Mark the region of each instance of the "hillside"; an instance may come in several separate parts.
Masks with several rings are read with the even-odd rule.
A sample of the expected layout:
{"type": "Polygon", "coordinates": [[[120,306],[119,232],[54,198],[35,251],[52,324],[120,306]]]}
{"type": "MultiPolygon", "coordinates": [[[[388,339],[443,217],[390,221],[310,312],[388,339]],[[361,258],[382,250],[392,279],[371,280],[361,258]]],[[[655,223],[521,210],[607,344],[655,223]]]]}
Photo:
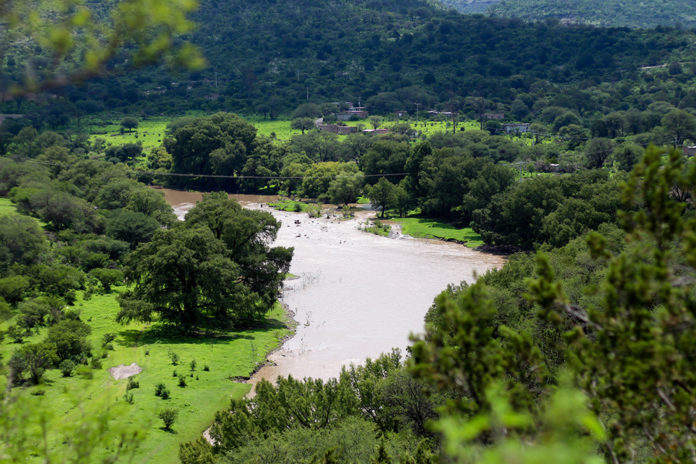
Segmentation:
{"type": "Polygon", "coordinates": [[[689,60],[693,35],[685,32],[634,31],[622,29],[569,28],[558,24],[525,23],[514,19],[462,15],[433,8],[423,1],[372,0],[368,1],[328,0],[320,3],[303,0],[244,2],[240,0],[204,0],[195,18],[199,28],[189,39],[201,48],[211,65],[202,72],[173,76],[163,69],[151,69],[70,89],[68,96],[78,107],[95,113],[106,108],[127,112],[136,109],[146,114],[179,113],[188,110],[219,110],[275,116],[289,113],[302,102],[342,101],[367,103],[372,112],[384,114],[395,111],[438,106],[476,113],[461,101],[467,97],[480,97],[509,106],[521,91],[580,82],[614,82],[631,76],[642,66],[689,60]],[[544,80],[542,87],[533,84],[544,80]]]}
{"type": "MultiPolygon", "coordinates": [[[[592,24],[602,26],[613,26],[639,28],[651,28],[659,26],[682,26],[688,28],[696,28],[696,3],[689,0],[649,0],[633,1],[611,0],[567,0],[562,2],[555,0],[500,0],[487,11],[493,15],[507,17],[514,17],[529,20],[542,20],[548,18],[556,18],[568,23],[592,24]]],[[[470,3],[466,0],[450,0],[450,3],[470,3]]],[[[466,8],[460,10],[468,13],[466,8]]]]}

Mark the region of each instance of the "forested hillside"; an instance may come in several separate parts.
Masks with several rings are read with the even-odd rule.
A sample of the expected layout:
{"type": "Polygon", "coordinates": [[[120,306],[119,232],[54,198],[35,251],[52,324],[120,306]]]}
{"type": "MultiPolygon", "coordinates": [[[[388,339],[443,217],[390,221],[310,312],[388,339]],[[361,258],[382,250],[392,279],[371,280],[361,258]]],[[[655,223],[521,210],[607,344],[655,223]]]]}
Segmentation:
{"type": "MultiPolygon", "coordinates": [[[[63,88],[57,94],[62,119],[110,109],[146,114],[177,113],[192,109],[220,110],[273,117],[288,113],[302,102],[346,101],[366,104],[371,112],[384,114],[395,111],[440,108],[476,116],[482,103],[470,98],[484,98],[485,109],[505,111],[515,107],[514,118],[523,120],[532,106],[552,102],[575,106],[579,112],[619,110],[617,101],[634,92],[644,101],[646,94],[667,92],[668,98],[675,90],[658,80],[640,89],[641,66],[690,61],[695,36],[683,31],[639,31],[574,27],[546,23],[526,24],[516,20],[462,15],[438,10],[421,1],[350,2],[346,0],[332,0],[320,3],[295,0],[284,2],[265,1],[253,2],[204,0],[194,18],[199,26],[190,38],[205,54],[210,65],[200,72],[171,75],[164,69],[152,69],[92,82],[85,86],[63,88]],[[600,87],[601,83],[627,81],[625,85],[600,87]]],[[[6,112],[27,112],[15,102],[6,106],[6,112]]],[[[679,77],[685,82],[694,77],[689,73],[679,77]]],[[[41,118],[47,122],[55,121],[54,115],[41,118]]],[[[682,97],[689,91],[684,89],[675,92],[682,97]]],[[[17,62],[12,69],[24,72],[17,62]]]]}
{"type": "Polygon", "coordinates": [[[688,0],[646,0],[642,1],[602,0],[567,0],[563,1],[549,0],[501,0],[490,7],[488,12],[497,16],[515,17],[530,20],[542,20],[548,18],[555,18],[574,23],[637,28],[650,28],[658,26],[682,26],[688,28],[696,27],[696,4],[688,0]]]}

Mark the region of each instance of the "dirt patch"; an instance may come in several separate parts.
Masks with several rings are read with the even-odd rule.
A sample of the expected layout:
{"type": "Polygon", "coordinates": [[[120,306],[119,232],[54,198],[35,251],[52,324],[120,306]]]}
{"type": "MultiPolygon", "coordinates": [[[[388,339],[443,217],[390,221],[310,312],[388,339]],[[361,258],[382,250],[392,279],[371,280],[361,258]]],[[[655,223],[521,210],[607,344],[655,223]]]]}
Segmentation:
{"type": "Polygon", "coordinates": [[[108,369],[113,378],[117,380],[125,379],[131,377],[140,373],[143,369],[135,363],[130,364],[129,366],[121,365],[108,369]]]}

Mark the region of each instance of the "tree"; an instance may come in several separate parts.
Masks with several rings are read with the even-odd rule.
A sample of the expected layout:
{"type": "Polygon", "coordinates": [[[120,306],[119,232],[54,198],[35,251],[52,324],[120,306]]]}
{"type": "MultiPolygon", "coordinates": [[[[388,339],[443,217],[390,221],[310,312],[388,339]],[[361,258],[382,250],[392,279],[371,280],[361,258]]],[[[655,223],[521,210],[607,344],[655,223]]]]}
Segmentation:
{"type": "Polygon", "coordinates": [[[171,427],[175,421],[178,415],[178,411],[174,409],[166,409],[159,412],[158,416],[163,422],[165,430],[171,430],[171,427]]]}
{"type": "Polygon", "coordinates": [[[661,122],[663,126],[671,136],[673,143],[675,147],[680,147],[687,138],[696,138],[696,117],[686,111],[679,109],[672,110],[663,117],[661,122]]]}
{"type": "Polygon", "coordinates": [[[28,373],[32,383],[37,384],[40,382],[46,369],[50,367],[59,359],[56,354],[56,347],[49,343],[41,343],[37,344],[27,345],[15,352],[9,362],[9,366],[11,371],[10,377],[20,381],[23,377],[24,373],[28,373]]]}
{"type": "Polygon", "coordinates": [[[138,128],[139,123],[136,117],[126,117],[121,120],[120,125],[122,128],[130,132],[138,128]]]}
{"type": "Polygon", "coordinates": [[[383,121],[383,117],[374,115],[369,117],[369,122],[370,124],[375,130],[379,128],[383,121]]]}
{"type": "Polygon", "coordinates": [[[229,113],[217,113],[211,116],[185,120],[182,124],[170,129],[171,135],[165,139],[164,144],[167,151],[173,157],[173,168],[175,172],[194,174],[220,174],[227,175],[239,171],[243,168],[247,158],[253,153],[256,136],[256,128],[236,115],[229,113]]]}
{"type": "Polygon", "coordinates": [[[616,148],[613,152],[613,159],[617,162],[619,170],[630,172],[640,159],[643,151],[641,147],[635,144],[629,143],[624,143],[616,148]]]}
{"type": "Polygon", "coordinates": [[[91,327],[79,320],[73,319],[65,319],[50,327],[46,341],[52,345],[57,358],[57,362],[68,359],[78,362],[83,361],[91,354],[91,346],[86,337],[91,333],[91,327]]]}
{"type": "Polygon", "coordinates": [[[90,271],[90,275],[91,275],[101,284],[103,288],[105,293],[110,293],[112,285],[122,282],[123,278],[123,272],[118,269],[97,268],[90,271]]]}
{"type": "Polygon", "coordinates": [[[371,187],[368,193],[368,197],[374,207],[381,209],[381,213],[380,217],[384,219],[385,215],[386,209],[392,206],[394,202],[394,185],[385,178],[381,177],[377,184],[371,187]]]}
{"type": "Polygon", "coordinates": [[[586,163],[589,168],[601,168],[612,153],[613,149],[613,143],[610,139],[604,138],[593,138],[588,144],[585,149],[585,153],[586,163]]]}
{"type": "Polygon", "coordinates": [[[340,173],[329,185],[328,194],[331,198],[331,202],[338,205],[341,204],[345,205],[357,201],[358,196],[364,183],[364,177],[362,173],[359,172],[355,173],[340,173]]]}
{"type": "Polygon", "coordinates": [[[0,269],[6,270],[11,265],[15,263],[26,265],[35,264],[40,261],[47,250],[48,243],[43,232],[35,219],[21,215],[5,215],[0,218],[0,269]]]}
{"type": "Polygon", "coordinates": [[[140,246],[127,258],[125,276],[135,286],[120,297],[121,310],[118,316],[120,323],[132,320],[150,321],[155,313],[162,321],[173,324],[182,330],[190,332],[204,325],[220,328],[256,319],[267,312],[275,302],[292,255],[292,250],[268,247],[281,225],[267,212],[243,210],[234,200],[229,200],[225,194],[208,195],[188,213],[185,223],[178,224],[170,229],[158,231],[150,242],[140,246]]]}
{"type": "Polygon", "coordinates": [[[299,130],[304,134],[306,130],[312,129],[314,126],[314,119],[306,117],[300,117],[292,120],[291,124],[291,128],[299,130]]]}
{"type": "Polygon", "coordinates": [[[106,231],[107,235],[117,240],[121,240],[129,243],[132,248],[136,248],[138,244],[148,242],[160,227],[159,223],[154,219],[140,212],[130,211],[125,209],[116,213],[113,217],[108,220],[106,231]]]}
{"type": "Polygon", "coordinates": [[[17,275],[15,276],[9,276],[0,279],[0,296],[10,303],[15,304],[22,300],[26,292],[31,286],[29,280],[24,275],[17,275]]]}

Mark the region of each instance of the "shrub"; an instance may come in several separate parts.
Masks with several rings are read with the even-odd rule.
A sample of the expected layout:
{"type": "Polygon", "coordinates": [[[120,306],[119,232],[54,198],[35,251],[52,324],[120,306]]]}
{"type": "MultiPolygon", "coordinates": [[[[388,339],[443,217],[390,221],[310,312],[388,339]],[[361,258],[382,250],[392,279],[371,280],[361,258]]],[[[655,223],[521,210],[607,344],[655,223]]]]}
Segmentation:
{"type": "Polygon", "coordinates": [[[139,388],[139,382],[132,377],[129,377],[127,385],[126,390],[136,389],[139,388]]]}
{"type": "Polygon", "coordinates": [[[89,365],[92,369],[101,369],[102,367],[102,363],[100,358],[98,357],[92,357],[89,365]]]}
{"type": "Polygon", "coordinates": [[[168,354],[172,364],[173,365],[175,366],[178,365],[179,360],[179,356],[175,353],[171,351],[170,350],[168,354]]]}
{"type": "Polygon", "coordinates": [[[176,377],[174,378],[178,377],[178,374],[176,370],[173,370],[172,377],[176,377]]]}
{"type": "Polygon", "coordinates": [[[181,374],[178,378],[178,386],[183,388],[187,386],[185,377],[182,375],[181,374]]]}
{"type": "Polygon", "coordinates": [[[193,359],[190,363],[190,368],[192,372],[195,371],[195,370],[197,366],[197,362],[194,360],[193,359]]]}
{"type": "Polygon", "coordinates": [[[67,359],[65,360],[64,360],[60,363],[59,368],[61,371],[63,376],[66,377],[70,377],[75,369],[76,365],[72,360],[67,359]]]}
{"type": "Polygon", "coordinates": [[[171,430],[171,427],[175,421],[179,411],[172,409],[165,409],[160,412],[158,416],[163,422],[165,430],[171,430]]]}
{"type": "Polygon", "coordinates": [[[204,371],[208,372],[209,370],[210,372],[210,369],[208,365],[206,365],[208,364],[204,365],[203,370],[204,371]]]}
{"type": "Polygon", "coordinates": [[[163,399],[168,399],[170,395],[169,391],[163,383],[160,383],[156,385],[155,392],[155,396],[161,397],[163,399]]]}
{"type": "Polygon", "coordinates": [[[124,395],[124,400],[129,404],[133,404],[134,402],[134,397],[132,392],[126,392],[124,395]]]}
{"type": "Polygon", "coordinates": [[[94,374],[93,373],[93,372],[89,367],[84,365],[79,365],[75,370],[75,374],[84,379],[92,379],[94,374]]]}
{"type": "MultiPolygon", "coordinates": [[[[117,336],[115,333],[105,333],[102,339],[102,346],[105,347],[115,340],[117,336]]],[[[113,349],[113,348],[114,347],[110,348],[113,349]]]]}

